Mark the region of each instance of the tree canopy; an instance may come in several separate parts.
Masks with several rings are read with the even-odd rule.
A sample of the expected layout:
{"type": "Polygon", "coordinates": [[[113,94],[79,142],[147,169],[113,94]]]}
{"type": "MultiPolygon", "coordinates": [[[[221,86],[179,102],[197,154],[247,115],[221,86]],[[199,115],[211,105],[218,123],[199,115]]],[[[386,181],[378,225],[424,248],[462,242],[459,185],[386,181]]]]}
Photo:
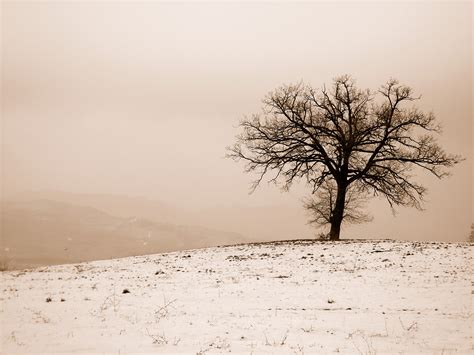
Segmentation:
{"type": "Polygon", "coordinates": [[[330,211],[328,216],[331,226],[330,239],[339,240],[341,221],[349,216],[345,210],[348,200],[348,192],[356,183],[358,193],[383,196],[391,206],[409,206],[420,208],[427,189],[416,181],[412,171],[416,167],[440,178],[448,176],[448,169],[462,160],[460,156],[446,153],[438,143],[435,136],[442,132],[433,113],[426,113],[409,104],[420,98],[413,95],[411,87],[401,85],[396,79],[391,79],[377,91],[361,90],[350,76],[345,75],[335,79],[331,87],[318,90],[302,83],[282,86],[264,97],[262,111],[242,120],[240,126],[242,130],[233,146],[229,148],[229,157],[246,162],[246,172],[255,172],[257,177],[252,186],[254,190],[265,177],[288,190],[295,180],[303,179],[311,186],[313,195],[331,186],[331,200],[325,201],[330,211]]]}

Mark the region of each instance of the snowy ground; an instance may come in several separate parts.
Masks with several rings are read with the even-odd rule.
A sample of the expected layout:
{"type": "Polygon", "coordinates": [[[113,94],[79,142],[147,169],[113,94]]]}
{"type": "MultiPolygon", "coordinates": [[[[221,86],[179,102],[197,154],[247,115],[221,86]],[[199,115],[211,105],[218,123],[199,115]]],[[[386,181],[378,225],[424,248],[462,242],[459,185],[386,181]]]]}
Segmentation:
{"type": "Polygon", "coordinates": [[[1,276],[1,353],[55,352],[86,353],[204,353],[209,352],[306,354],[321,353],[377,354],[388,353],[427,353],[431,354],[472,353],[472,245],[465,243],[456,244],[372,241],[334,243],[306,242],[232,246],[41,268],[32,270],[3,272],[1,276]]]}

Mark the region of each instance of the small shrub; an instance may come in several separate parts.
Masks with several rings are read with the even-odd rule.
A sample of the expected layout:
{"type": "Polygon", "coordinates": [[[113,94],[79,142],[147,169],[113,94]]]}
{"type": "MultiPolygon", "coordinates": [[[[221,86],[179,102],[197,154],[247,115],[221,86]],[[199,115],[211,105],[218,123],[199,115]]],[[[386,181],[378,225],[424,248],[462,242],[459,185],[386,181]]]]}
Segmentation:
{"type": "Polygon", "coordinates": [[[329,237],[329,233],[325,234],[327,233],[320,233],[320,234],[316,236],[316,239],[320,241],[329,241],[330,235],[329,237]]]}
{"type": "Polygon", "coordinates": [[[8,271],[11,270],[11,265],[9,260],[3,259],[1,260],[0,261],[0,272],[8,271]]]}

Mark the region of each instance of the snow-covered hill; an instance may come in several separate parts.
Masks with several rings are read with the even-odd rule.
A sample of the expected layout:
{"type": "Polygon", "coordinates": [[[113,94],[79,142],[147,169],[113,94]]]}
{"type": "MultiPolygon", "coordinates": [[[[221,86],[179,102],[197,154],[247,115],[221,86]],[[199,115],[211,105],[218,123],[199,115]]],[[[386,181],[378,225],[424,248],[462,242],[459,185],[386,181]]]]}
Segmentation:
{"type": "Polygon", "coordinates": [[[56,352],[85,353],[204,353],[208,352],[305,354],[318,353],[380,354],[385,353],[470,353],[472,349],[472,244],[462,243],[457,244],[375,241],[322,242],[300,241],[232,246],[49,267],[23,271],[3,272],[1,287],[1,353],[56,352]]]}

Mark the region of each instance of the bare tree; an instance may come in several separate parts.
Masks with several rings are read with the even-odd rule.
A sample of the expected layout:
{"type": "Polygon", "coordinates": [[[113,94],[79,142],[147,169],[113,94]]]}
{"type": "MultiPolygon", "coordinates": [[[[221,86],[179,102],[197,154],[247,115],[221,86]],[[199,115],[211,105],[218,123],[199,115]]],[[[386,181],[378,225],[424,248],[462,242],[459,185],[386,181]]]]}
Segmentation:
{"type": "Polygon", "coordinates": [[[442,132],[432,113],[425,113],[413,106],[405,107],[420,97],[413,97],[412,88],[401,85],[395,80],[390,80],[376,92],[358,89],[353,79],[348,75],[335,78],[331,89],[322,88],[318,91],[307,85],[302,84],[283,86],[272,92],[264,100],[263,112],[243,120],[240,125],[243,130],[234,146],[230,147],[228,156],[247,162],[246,172],[258,172],[258,177],[252,186],[252,192],[268,174],[270,181],[281,184],[284,189],[289,189],[294,180],[303,179],[312,186],[314,194],[328,181],[333,181],[335,188],[332,196],[335,201],[331,203],[330,240],[338,240],[347,202],[347,194],[352,184],[357,183],[361,192],[385,197],[392,208],[396,205],[420,208],[427,189],[414,180],[411,174],[414,167],[424,170],[441,179],[449,174],[446,170],[462,160],[460,156],[448,154],[437,143],[435,134],[442,132]]]}

